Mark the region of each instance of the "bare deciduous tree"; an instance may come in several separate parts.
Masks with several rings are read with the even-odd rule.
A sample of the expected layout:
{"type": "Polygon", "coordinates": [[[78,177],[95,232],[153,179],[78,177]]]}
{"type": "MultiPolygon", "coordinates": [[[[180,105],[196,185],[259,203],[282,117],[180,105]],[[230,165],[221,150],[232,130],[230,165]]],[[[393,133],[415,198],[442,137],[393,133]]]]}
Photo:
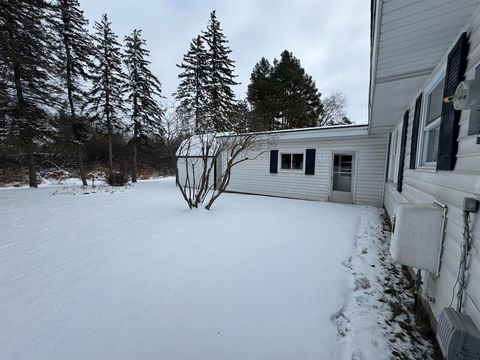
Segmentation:
{"type": "Polygon", "coordinates": [[[340,91],[334,91],[331,95],[327,97],[322,101],[323,105],[323,112],[319,119],[318,126],[338,125],[351,123],[351,121],[346,117],[346,113],[345,109],[347,105],[347,100],[344,94],[340,91]]]}
{"type": "Polygon", "coordinates": [[[190,209],[197,208],[203,204],[208,211],[220,195],[226,191],[231,179],[232,169],[237,165],[243,162],[257,157],[263,154],[268,144],[273,141],[265,135],[258,135],[254,133],[239,133],[217,134],[210,133],[192,135],[182,142],[176,153],[177,166],[176,183],[190,209]]]}

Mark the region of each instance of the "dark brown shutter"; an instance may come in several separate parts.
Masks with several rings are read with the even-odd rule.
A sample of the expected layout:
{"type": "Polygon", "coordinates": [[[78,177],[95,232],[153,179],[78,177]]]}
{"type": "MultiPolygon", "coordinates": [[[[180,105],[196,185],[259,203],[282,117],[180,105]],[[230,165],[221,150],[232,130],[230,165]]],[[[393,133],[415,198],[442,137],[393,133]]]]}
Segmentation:
{"type": "MultiPolygon", "coordinates": [[[[443,104],[442,109],[442,114],[440,126],[439,143],[437,159],[437,170],[453,170],[455,166],[457,150],[458,146],[457,140],[459,128],[458,124],[461,112],[454,109],[453,103],[443,104]]],[[[466,68],[467,46],[467,37],[464,31],[448,56],[444,92],[444,97],[450,96],[454,94],[457,86],[462,80],[466,68]]]]}
{"type": "Polygon", "coordinates": [[[271,150],[270,153],[270,173],[277,173],[278,171],[278,150],[271,150]]]}
{"type": "Polygon", "coordinates": [[[406,110],[404,114],[401,138],[401,145],[399,159],[399,165],[397,181],[397,190],[398,192],[402,192],[403,186],[403,179],[404,165],[406,145],[408,125],[409,111],[410,110],[406,110]]]}
{"type": "Polygon", "coordinates": [[[306,152],[305,172],[305,174],[312,175],[314,175],[315,171],[315,161],[316,149],[307,149],[306,152]]]}
{"type": "Polygon", "coordinates": [[[418,136],[420,117],[421,113],[422,101],[422,94],[420,94],[417,99],[415,103],[415,107],[412,128],[411,144],[410,155],[410,162],[409,169],[416,169],[416,160],[417,150],[418,136]]]}

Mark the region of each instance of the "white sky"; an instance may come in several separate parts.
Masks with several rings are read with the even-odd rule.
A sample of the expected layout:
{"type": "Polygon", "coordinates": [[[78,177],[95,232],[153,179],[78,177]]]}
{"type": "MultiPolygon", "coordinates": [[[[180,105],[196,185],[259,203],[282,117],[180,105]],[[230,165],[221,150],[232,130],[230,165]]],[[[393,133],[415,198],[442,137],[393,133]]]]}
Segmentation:
{"type": "Polygon", "coordinates": [[[178,69],[175,65],[181,62],[182,56],[188,49],[190,40],[206,28],[210,12],[215,9],[232,50],[231,58],[236,61],[236,73],[241,84],[235,88],[238,99],[244,99],[253,66],[263,56],[272,61],[285,49],[293,52],[307,72],[312,75],[323,97],[336,90],[344,92],[348,100],[347,115],[357,123],[367,123],[367,109],[369,66],[369,40],[370,2],[365,0],[247,0],[243,1],[223,0],[80,0],[82,9],[92,25],[104,13],[108,14],[114,30],[121,40],[135,28],[142,30],[151,54],[152,69],[162,83],[162,94],[171,100],[171,93],[176,90],[178,69]]]}

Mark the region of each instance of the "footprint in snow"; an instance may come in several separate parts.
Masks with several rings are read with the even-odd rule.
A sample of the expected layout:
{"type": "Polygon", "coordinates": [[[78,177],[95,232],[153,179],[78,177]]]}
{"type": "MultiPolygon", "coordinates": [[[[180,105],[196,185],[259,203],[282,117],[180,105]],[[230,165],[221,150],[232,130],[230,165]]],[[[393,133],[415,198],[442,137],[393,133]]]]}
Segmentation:
{"type": "Polygon", "coordinates": [[[370,282],[364,275],[359,275],[361,276],[356,277],[354,281],[355,285],[355,290],[364,289],[364,290],[369,288],[371,287],[370,282]]]}
{"type": "Polygon", "coordinates": [[[332,314],[330,318],[335,324],[337,328],[337,332],[341,337],[345,337],[349,331],[350,330],[349,328],[350,320],[345,314],[346,309],[346,305],[343,305],[338,311],[332,314]]]}
{"type": "Polygon", "coordinates": [[[365,358],[365,357],[361,350],[357,349],[352,353],[351,360],[364,360],[365,358]]]}

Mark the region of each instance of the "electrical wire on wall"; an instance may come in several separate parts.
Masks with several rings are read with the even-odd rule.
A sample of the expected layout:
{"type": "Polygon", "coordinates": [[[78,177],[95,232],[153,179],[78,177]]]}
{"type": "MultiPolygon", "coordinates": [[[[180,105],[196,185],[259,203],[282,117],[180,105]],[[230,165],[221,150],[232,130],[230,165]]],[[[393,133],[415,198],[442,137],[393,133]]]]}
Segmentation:
{"type": "Polygon", "coordinates": [[[448,307],[451,307],[454,301],[455,295],[457,300],[456,307],[456,311],[462,312],[464,299],[465,289],[467,285],[467,271],[469,255],[472,248],[472,238],[470,226],[470,213],[474,211],[464,209],[462,214],[463,220],[463,240],[461,246],[461,254],[460,259],[459,268],[456,281],[453,287],[452,296],[451,302],[448,307]]]}
{"type": "Polygon", "coordinates": [[[463,210],[463,239],[460,265],[459,268],[459,276],[457,296],[457,303],[456,310],[462,313],[463,307],[463,299],[466,286],[467,282],[466,275],[467,269],[468,259],[472,246],[472,238],[470,230],[470,212],[463,210]]]}

